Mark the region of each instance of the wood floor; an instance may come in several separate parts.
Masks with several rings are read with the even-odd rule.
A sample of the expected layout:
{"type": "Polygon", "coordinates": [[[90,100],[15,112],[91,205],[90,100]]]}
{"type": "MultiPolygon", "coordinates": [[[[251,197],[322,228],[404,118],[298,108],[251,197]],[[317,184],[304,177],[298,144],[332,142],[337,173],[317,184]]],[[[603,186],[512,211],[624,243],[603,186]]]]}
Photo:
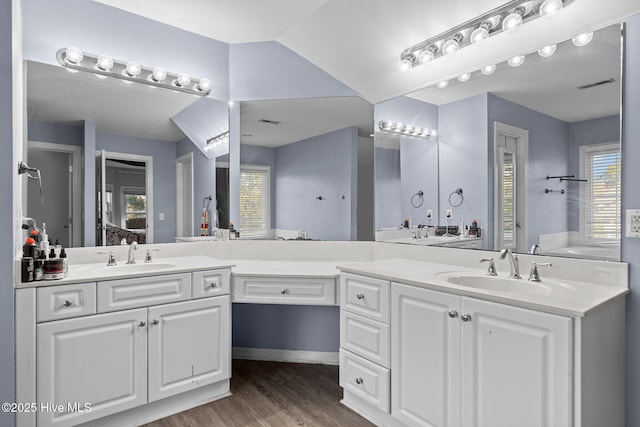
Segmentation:
{"type": "Polygon", "coordinates": [[[146,425],[143,427],[200,427],[223,426],[243,427],[248,426],[309,426],[364,427],[373,425],[340,403],[342,391],[338,384],[338,366],[316,365],[243,360],[233,359],[232,396],[198,407],[146,425]]]}

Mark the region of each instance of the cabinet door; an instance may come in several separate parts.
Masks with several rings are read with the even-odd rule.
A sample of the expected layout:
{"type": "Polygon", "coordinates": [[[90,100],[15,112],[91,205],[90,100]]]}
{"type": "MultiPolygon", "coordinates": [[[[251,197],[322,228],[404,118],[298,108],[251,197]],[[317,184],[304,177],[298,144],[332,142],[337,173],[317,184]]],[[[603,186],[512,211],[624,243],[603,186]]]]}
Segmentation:
{"type": "Polygon", "coordinates": [[[38,426],[71,426],[141,405],[147,402],[147,309],[138,309],[120,312],[37,324],[37,400],[41,406],[38,412],[38,426]],[[90,404],[90,411],[83,411],[85,402],[90,404]]]}
{"type": "Polygon", "coordinates": [[[392,416],[409,426],[458,426],[460,422],[460,320],[458,314],[460,297],[410,286],[401,285],[394,283],[391,288],[392,362],[392,416]]]}
{"type": "Polygon", "coordinates": [[[230,378],[230,298],[226,295],[217,297],[164,305],[149,308],[149,402],[154,401],[205,385],[230,378]]]}
{"type": "Polygon", "coordinates": [[[513,427],[572,426],[572,333],[572,318],[467,298],[462,298],[462,313],[471,317],[462,322],[462,411],[463,426],[486,427],[513,427]]]}

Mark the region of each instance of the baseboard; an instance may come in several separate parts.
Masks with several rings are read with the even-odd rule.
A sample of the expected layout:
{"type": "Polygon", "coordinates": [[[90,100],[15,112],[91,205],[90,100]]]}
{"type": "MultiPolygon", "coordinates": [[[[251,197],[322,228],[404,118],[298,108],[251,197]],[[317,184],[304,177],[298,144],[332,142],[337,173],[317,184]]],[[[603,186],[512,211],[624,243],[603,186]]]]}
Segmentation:
{"type": "Polygon", "coordinates": [[[326,352],[308,351],[294,350],[272,349],[234,347],[232,351],[232,357],[238,359],[259,360],[298,363],[306,363],[332,365],[339,365],[339,352],[326,352]]]}

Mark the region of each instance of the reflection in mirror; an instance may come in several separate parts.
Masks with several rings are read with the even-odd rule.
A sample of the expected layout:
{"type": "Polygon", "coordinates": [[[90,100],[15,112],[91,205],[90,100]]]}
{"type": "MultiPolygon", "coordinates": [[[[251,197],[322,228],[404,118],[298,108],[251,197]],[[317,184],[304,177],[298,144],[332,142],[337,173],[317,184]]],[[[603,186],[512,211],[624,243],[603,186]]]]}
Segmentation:
{"type": "Polygon", "coordinates": [[[242,102],[240,106],[240,230],[241,238],[336,240],[373,240],[373,146],[370,136],[373,130],[373,105],[357,97],[332,97],[328,98],[292,99],[242,102]]]}
{"type": "MultiPolygon", "coordinates": [[[[100,194],[100,180],[93,172],[101,169],[96,160],[101,150],[132,156],[145,156],[152,159],[153,168],[147,175],[154,173],[153,188],[145,188],[146,204],[149,210],[144,222],[130,218],[129,224],[119,212],[128,212],[129,217],[139,215],[139,207],[126,202],[143,196],[137,184],[135,194],[113,190],[111,197],[111,214],[116,216],[108,223],[138,236],[144,233],[146,242],[173,242],[177,236],[200,235],[201,198],[215,193],[215,157],[228,153],[228,143],[205,152],[206,140],[228,130],[228,103],[208,98],[197,98],[191,95],[139,84],[127,84],[115,79],[101,79],[89,73],[72,73],[59,66],[27,61],[27,109],[29,149],[26,155],[27,161],[44,162],[42,169],[51,168],[65,176],[59,180],[53,172],[44,173],[43,183],[71,183],[45,188],[45,208],[35,211],[31,200],[25,210],[38,224],[47,223],[50,240],[59,239],[64,246],[90,246],[107,242],[100,235],[107,225],[100,223],[103,204],[94,205],[107,197],[100,194]],[[55,166],[51,153],[60,153],[65,166],[55,166]],[[60,220],[49,219],[45,214],[55,211],[60,220]],[[54,223],[60,223],[60,231],[53,231],[54,223]]],[[[27,182],[25,190],[29,197],[38,189],[27,182]]]]}
{"type": "MultiPolygon", "coordinates": [[[[452,80],[446,88],[430,87],[389,103],[419,101],[436,109],[438,133],[439,190],[437,225],[446,228],[448,209],[451,216],[449,223],[462,228],[462,235],[476,220],[481,238],[480,248],[495,250],[508,247],[517,252],[533,251],[546,255],[615,260],[620,259],[620,94],[621,34],[620,25],[614,25],[595,32],[591,44],[578,48],[569,41],[558,44],[555,55],[544,57],[535,52],[527,55],[525,64],[517,68],[509,67],[506,63],[498,64],[494,74],[484,75],[477,70],[467,82],[452,80]],[[464,202],[457,208],[448,198],[456,188],[463,188],[464,202]]],[[[412,229],[396,232],[410,243],[433,244],[412,238],[412,229]]],[[[404,218],[411,205],[405,195],[400,201],[399,211],[404,218]]],[[[403,120],[413,125],[411,117],[405,114],[403,120]]],[[[381,116],[376,105],[376,120],[381,116]]],[[[379,199],[378,180],[375,194],[379,199]]],[[[420,181],[412,187],[423,186],[420,181]]],[[[376,158],[376,176],[379,166],[376,158]]]]}

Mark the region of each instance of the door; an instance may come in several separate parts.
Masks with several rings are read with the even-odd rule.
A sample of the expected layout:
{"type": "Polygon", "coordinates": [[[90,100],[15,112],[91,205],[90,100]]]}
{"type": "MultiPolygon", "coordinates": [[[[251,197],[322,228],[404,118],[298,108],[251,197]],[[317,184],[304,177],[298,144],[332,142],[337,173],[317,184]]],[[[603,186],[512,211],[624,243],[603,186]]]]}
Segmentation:
{"type": "Polygon", "coordinates": [[[177,192],[176,197],[176,236],[181,237],[189,237],[194,235],[194,215],[193,186],[193,153],[188,153],[176,159],[176,188],[177,192]]]}
{"type": "Polygon", "coordinates": [[[460,297],[404,285],[395,284],[391,287],[392,363],[392,416],[409,426],[428,426],[451,427],[460,425],[460,320],[458,314],[460,297]]]}
{"type": "Polygon", "coordinates": [[[38,410],[38,427],[55,426],[72,426],[147,403],[147,309],[138,309],[113,313],[37,324],[37,402],[60,406],[59,410],[38,410]],[[90,410],[83,412],[85,403],[90,404],[90,410]]]}
{"type": "Polygon", "coordinates": [[[515,252],[526,252],[527,246],[526,194],[528,138],[528,131],[496,122],[495,127],[495,147],[494,220],[495,229],[494,238],[494,249],[508,248],[515,252]]]}
{"type": "Polygon", "coordinates": [[[154,401],[202,386],[230,378],[230,306],[229,295],[159,306],[149,308],[149,403],[154,401]]]}
{"type": "Polygon", "coordinates": [[[462,426],[479,427],[541,427],[545,426],[568,427],[572,425],[572,333],[572,319],[560,316],[463,297],[461,314],[471,316],[462,325],[462,426]]]}

